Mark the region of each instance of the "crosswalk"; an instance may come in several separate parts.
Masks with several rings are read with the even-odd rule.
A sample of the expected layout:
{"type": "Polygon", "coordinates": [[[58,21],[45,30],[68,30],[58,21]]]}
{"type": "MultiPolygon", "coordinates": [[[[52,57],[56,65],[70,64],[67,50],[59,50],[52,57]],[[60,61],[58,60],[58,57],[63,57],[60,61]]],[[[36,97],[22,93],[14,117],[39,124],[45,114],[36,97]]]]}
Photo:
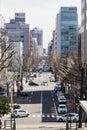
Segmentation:
{"type": "MultiPolygon", "coordinates": [[[[57,118],[58,116],[59,115],[51,114],[32,114],[34,113],[28,115],[30,116],[27,117],[32,118],[57,118]]],[[[6,115],[2,118],[8,118],[12,115],[10,114],[6,115]]]]}
{"type": "Polygon", "coordinates": [[[27,90],[34,91],[40,91],[49,90],[53,90],[53,87],[49,87],[51,86],[47,87],[46,86],[44,87],[24,87],[23,91],[29,91],[27,90]]]}
{"type": "Polygon", "coordinates": [[[44,118],[57,118],[58,115],[54,115],[46,114],[30,114],[29,117],[34,118],[41,118],[39,117],[44,118]]]}

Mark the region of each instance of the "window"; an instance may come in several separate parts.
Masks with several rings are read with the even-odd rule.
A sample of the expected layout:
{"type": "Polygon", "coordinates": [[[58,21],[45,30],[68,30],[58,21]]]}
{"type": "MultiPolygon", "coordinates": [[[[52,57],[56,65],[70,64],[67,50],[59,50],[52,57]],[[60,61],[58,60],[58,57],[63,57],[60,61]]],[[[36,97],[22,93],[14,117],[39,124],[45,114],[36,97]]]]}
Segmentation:
{"type": "Polygon", "coordinates": [[[22,38],[24,38],[24,35],[21,35],[23,36],[19,36],[22,38]]]}
{"type": "Polygon", "coordinates": [[[77,19],[76,15],[62,15],[61,18],[62,21],[76,21],[77,19]]]}

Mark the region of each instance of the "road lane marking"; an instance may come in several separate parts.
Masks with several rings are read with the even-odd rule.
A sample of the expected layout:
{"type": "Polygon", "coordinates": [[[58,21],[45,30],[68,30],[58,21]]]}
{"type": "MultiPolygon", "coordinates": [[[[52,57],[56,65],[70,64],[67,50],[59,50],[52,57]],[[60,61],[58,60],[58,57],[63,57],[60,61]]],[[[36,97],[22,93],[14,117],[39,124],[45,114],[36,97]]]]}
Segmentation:
{"type": "Polygon", "coordinates": [[[52,93],[52,101],[53,99],[54,108],[57,116],[56,104],[55,106],[54,98],[53,97],[54,97],[52,93]]]}
{"type": "Polygon", "coordinates": [[[41,103],[40,114],[42,114],[42,105],[43,101],[42,103],[43,97],[43,91],[41,91],[41,103]]]}
{"type": "Polygon", "coordinates": [[[51,115],[47,115],[48,119],[50,116],[51,115]]]}
{"type": "MultiPolygon", "coordinates": [[[[40,117],[45,118],[55,118],[59,116],[57,115],[55,115],[51,114],[53,115],[49,114],[41,114],[43,115],[39,114],[29,114],[29,116],[27,117],[32,118],[42,118],[40,117]]],[[[6,115],[5,117],[9,118],[10,115],[6,115]]]]}
{"type": "Polygon", "coordinates": [[[55,118],[59,115],[55,115],[45,114],[42,115],[38,114],[31,114],[30,113],[29,118],[31,117],[32,118],[38,118],[36,117],[41,118],[41,117],[44,118],[55,118]]]}
{"type": "Polygon", "coordinates": [[[32,117],[36,117],[36,115],[32,115],[32,117]]]}
{"type": "Polygon", "coordinates": [[[56,114],[57,116],[57,111],[56,106],[54,101],[53,105],[54,103],[54,106],[56,114]]]}
{"type": "Polygon", "coordinates": [[[52,115],[52,118],[55,118],[55,115],[52,115]]]}
{"type": "Polygon", "coordinates": [[[42,117],[45,117],[45,115],[42,115],[42,117]]]}

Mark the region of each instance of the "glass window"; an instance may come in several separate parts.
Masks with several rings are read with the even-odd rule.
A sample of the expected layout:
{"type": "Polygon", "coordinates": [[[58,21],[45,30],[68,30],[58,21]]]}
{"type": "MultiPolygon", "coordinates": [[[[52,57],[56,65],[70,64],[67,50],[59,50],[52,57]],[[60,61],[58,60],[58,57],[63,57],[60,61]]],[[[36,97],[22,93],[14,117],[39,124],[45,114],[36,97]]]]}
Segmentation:
{"type": "Polygon", "coordinates": [[[62,21],[76,21],[77,19],[76,15],[68,15],[70,16],[66,15],[62,15],[61,18],[62,21]]]}

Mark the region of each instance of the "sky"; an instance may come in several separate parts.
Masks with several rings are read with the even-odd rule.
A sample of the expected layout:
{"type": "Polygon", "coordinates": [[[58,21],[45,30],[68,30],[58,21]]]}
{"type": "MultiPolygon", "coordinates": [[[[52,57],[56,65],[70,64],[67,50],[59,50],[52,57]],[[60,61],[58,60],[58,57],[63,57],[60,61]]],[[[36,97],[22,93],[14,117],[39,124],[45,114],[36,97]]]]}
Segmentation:
{"type": "Polygon", "coordinates": [[[63,6],[76,6],[78,10],[77,9],[78,17],[78,22],[80,25],[81,17],[81,0],[0,0],[0,15],[5,18],[3,18],[5,22],[9,22],[10,19],[14,18],[14,13],[17,12],[25,12],[26,16],[26,23],[29,24],[30,28],[30,30],[34,28],[35,27],[43,29],[43,47],[46,48],[47,48],[48,43],[52,40],[52,31],[55,30],[56,20],[56,14],[59,13],[60,7],[63,6]]]}

